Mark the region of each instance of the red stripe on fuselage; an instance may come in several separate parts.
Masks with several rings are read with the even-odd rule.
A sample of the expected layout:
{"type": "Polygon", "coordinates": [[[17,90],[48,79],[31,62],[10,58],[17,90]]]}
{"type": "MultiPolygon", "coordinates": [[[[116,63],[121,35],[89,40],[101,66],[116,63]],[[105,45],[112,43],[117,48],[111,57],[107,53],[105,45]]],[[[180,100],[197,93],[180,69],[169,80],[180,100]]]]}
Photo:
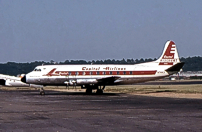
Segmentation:
{"type": "Polygon", "coordinates": [[[168,63],[170,62],[160,62],[159,65],[173,65],[173,62],[168,63]]]}
{"type": "Polygon", "coordinates": [[[133,71],[133,75],[152,75],[156,73],[156,71],[133,71]]]}
{"type": "Polygon", "coordinates": [[[45,75],[48,76],[69,76],[67,75],[71,76],[76,75],[80,76],[83,75],[83,76],[88,75],[93,75],[91,76],[96,75],[155,75],[157,71],[156,70],[152,71],[77,71],[79,72],[75,71],[56,71],[55,70],[57,69],[56,68],[52,69],[48,74],[45,75]],[[54,74],[54,71],[56,72],[54,74]]]}

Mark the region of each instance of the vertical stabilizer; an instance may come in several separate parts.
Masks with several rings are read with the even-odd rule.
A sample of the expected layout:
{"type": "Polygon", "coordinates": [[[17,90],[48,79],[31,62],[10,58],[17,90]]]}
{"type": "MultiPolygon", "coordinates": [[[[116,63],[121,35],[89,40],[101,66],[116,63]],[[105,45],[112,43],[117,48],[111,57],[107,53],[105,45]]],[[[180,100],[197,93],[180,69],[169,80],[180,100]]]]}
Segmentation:
{"type": "Polygon", "coordinates": [[[176,46],[174,42],[172,41],[167,41],[165,45],[165,47],[161,56],[156,62],[160,63],[158,64],[160,65],[164,65],[171,66],[176,64],[180,62],[176,46]]]}

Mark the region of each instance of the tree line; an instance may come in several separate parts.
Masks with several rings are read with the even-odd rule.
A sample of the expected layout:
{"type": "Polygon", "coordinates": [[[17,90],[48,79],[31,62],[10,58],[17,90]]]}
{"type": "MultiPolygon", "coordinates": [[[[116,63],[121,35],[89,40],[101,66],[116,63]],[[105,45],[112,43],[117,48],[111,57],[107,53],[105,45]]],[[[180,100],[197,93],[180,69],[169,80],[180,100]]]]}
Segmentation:
{"type": "MultiPolygon", "coordinates": [[[[87,60],[67,60],[63,62],[56,62],[52,60],[49,62],[41,61],[37,61],[28,63],[21,63],[13,62],[1,63],[0,66],[0,74],[14,75],[15,76],[19,74],[25,74],[33,70],[36,66],[43,65],[63,64],[101,64],[137,64],[146,62],[155,61],[156,59],[157,58],[151,59],[152,58],[146,59],[140,58],[142,59],[127,59],[117,60],[113,59],[99,60],[85,61],[87,60]]],[[[185,62],[185,64],[183,68],[183,71],[202,71],[202,57],[198,56],[194,56],[196,57],[191,57],[183,58],[185,57],[180,58],[181,62],[185,62]]]]}

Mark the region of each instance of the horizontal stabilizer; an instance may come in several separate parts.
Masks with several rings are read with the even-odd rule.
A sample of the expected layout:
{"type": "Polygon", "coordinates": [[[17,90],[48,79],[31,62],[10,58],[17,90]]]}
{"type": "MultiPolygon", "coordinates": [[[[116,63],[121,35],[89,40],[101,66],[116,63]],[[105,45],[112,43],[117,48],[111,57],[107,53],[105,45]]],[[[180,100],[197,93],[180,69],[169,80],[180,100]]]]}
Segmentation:
{"type": "Polygon", "coordinates": [[[173,74],[179,72],[181,68],[182,68],[185,63],[183,62],[179,62],[181,63],[178,63],[169,68],[164,71],[166,71],[170,74],[173,74]]]}

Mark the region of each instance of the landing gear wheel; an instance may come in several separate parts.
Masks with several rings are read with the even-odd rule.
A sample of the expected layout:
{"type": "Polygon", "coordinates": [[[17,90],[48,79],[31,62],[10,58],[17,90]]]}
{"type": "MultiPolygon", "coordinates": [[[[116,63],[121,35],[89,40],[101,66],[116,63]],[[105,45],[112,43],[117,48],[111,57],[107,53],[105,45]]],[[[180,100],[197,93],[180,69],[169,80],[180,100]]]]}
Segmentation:
{"type": "Polygon", "coordinates": [[[97,89],[96,94],[103,94],[103,90],[101,89],[97,89]]]}
{"type": "Polygon", "coordinates": [[[45,95],[45,92],[44,91],[40,91],[40,95],[45,95]]]}
{"type": "Polygon", "coordinates": [[[86,94],[92,94],[92,89],[86,89],[86,94]]]}
{"type": "Polygon", "coordinates": [[[45,92],[43,88],[41,88],[40,91],[40,95],[45,95],[45,92]]]}

